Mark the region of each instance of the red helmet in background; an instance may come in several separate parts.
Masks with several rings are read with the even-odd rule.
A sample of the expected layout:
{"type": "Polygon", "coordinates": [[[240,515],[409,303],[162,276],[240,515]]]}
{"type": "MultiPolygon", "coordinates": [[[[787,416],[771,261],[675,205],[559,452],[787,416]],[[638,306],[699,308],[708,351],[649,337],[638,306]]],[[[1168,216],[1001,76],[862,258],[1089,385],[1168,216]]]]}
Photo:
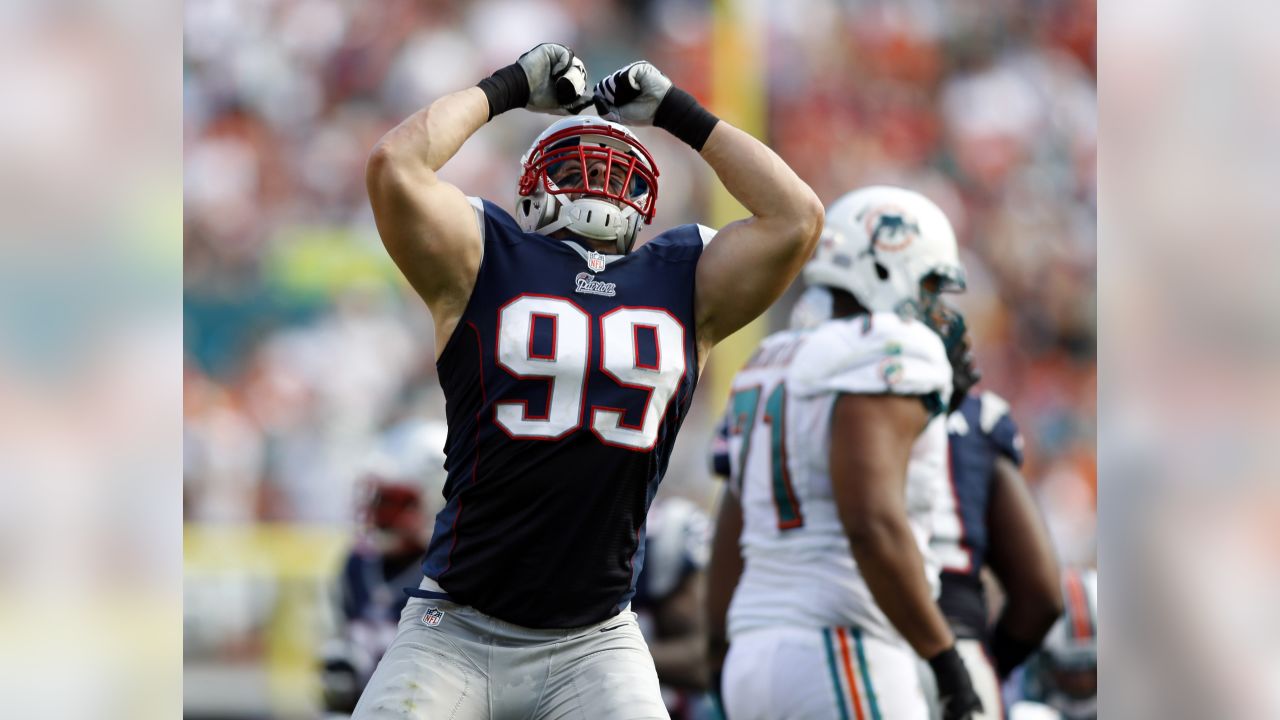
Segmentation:
{"type": "Polygon", "coordinates": [[[442,492],[446,477],[444,446],[448,428],[443,422],[415,420],[395,425],[381,436],[362,473],[360,519],[369,538],[384,552],[424,549],[431,533],[431,515],[443,502],[442,492]]]}

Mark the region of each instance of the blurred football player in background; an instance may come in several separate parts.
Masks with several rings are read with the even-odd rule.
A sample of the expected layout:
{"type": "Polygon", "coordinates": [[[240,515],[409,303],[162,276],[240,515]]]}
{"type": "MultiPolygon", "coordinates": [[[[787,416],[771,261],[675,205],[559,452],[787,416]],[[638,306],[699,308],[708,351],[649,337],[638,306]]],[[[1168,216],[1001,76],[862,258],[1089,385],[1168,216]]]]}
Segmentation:
{"type": "Polygon", "coordinates": [[[673,720],[697,720],[708,717],[711,711],[706,660],[706,627],[703,603],[710,536],[710,524],[707,515],[693,502],[678,496],[655,499],[647,518],[644,567],[638,579],[632,607],[653,657],[667,708],[673,720]]]}
{"type": "Polygon", "coordinates": [[[823,323],[768,336],[735,379],[728,412],[731,479],[723,495],[713,545],[707,601],[713,653],[726,632],[729,641],[721,685],[726,713],[732,719],[928,718],[919,657],[928,660],[947,720],[969,718],[982,708],[936,598],[939,570],[928,549],[930,517],[938,495],[945,487],[948,458],[945,419],[957,377],[961,396],[974,376],[959,315],[943,306],[939,293],[964,290],[964,275],[951,225],[937,205],[918,193],[894,187],[869,187],[850,193],[830,206],[820,247],[803,272],[808,289],[801,314],[823,323]]]}
{"type": "Polygon", "coordinates": [[[1097,574],[1095,570],[1070,568],[1062,573],[1062,595],[1065,602],[1065,612],[1052,627],[1040,648],[1030,658],[1021,671],[1021,682],[1017,684],[1022,701],[1013,703],[1010,709],[1010,720],[1094,720],[1098,717],[1097,696],[1098,689],[1097,604],[1097,574]]]}
{"type": "Polygon", "coordinates": [[[356,718],[667,717],[653,661],[629,606],[644,559],[644,522],[711,347],[765,311],[789,285],[812,252],[822,225],[822,207],[812,190],[763,143],[711,114],[648,62],[635,62],[605,78],[588,95],[586,67],[567,47],[542,43],[474,87],[441,97],[384,135],[368,158],[367,186],[378,230],[390,255],[429,308],[436,332],[437,366],[448,425],[446,504],[437,517],[420,587],[402,615],[399,632],[360,699],[356,718]],[[658,194],[658,167],[634,133],[621,123],[661,127],[694,149],[751,216],[715,231],[696,225],[680,225],[637,246],[640,227],[652,221],[658,194]],[[470,136],[496,116],[515,107],[567,116],[591,104],[604,117],[571,117],[550,125],[524,156],[513,215],[492,202],[469,197],[436,174],[470,136]]]}
{"type": "Polygon", "coordinates": [[[1000,684],[1038,645],[1062,611],[1058,565],[1048,533],[1021,472],[1023,440],[1005,401],[993,392],[968,395],[948,419],[950,465],[947,484],[935,508],[931,548],[941,564],[941,592],[938,602],[957,639],[957,648],[966,664],[985,709],[978,717],[995,718],[1003,716],[1000,684]],[[983,580],[984,566],[998,579],[1004,603],[994,627],[988,629],[988,599],[983,580]]]}
{"type": "Polygon", "coordinates": [[[445,426],[444,422],[407,420],[389,429],[380,439],[361,478],[360,533],[338,576],[339,632],[323,646],[323,682],[325,706],[332,713],[349,714],[383,653],[393,640],[400,615],[408,599],[403,589],[418,585],[421,561],[432,532],[428,521],[431,512],[443,504],[445,426]]]}

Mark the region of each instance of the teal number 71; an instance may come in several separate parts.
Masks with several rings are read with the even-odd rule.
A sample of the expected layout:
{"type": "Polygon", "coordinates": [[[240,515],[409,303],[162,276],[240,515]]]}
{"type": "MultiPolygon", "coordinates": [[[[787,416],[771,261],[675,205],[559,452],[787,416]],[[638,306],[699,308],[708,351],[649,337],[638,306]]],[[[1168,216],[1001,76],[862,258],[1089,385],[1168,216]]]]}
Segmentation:
{"type": "MultiPolygon", "coordinates": [[[[762,420],[768,426],[770,455],[770,481],[779,530],[787,530],[803,526],[804,521],[787,466],[787,456],[785,442],[785,385],[780,382],[766,398],[762,420]]],[[[741,444],[738,454],[735,476],[731,479],[741,491],[744,487],[744,474],[754,432],[762,389],[759,385],[734,392],[731,398],[733,421],[730,429],[732,434],[741,436],[741,444]]]]}

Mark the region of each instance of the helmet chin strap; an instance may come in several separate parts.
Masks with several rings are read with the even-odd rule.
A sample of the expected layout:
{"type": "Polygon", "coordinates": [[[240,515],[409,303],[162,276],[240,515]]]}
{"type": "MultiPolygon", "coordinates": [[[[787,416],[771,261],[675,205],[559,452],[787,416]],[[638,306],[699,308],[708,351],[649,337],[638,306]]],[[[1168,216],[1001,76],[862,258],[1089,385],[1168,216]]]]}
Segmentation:
{"type": "Polygon", "coordinates": [[[567,229],[585,238],[602,241],[612,241],[619,254],[625,254],[628,249],[623,247],[626,225],[620,209],[606,201],[597,201],[607,207],[585,210],[589,212],[612,212],[614,219],[609,225],[601,225],[598,229],[587,224],[581,215],[585,208],[576,207],[561,195],[551,195],[557,205],[557,216],[555,220],[539,228],[540,233],[550,235],[562,229],[567,229]]]}

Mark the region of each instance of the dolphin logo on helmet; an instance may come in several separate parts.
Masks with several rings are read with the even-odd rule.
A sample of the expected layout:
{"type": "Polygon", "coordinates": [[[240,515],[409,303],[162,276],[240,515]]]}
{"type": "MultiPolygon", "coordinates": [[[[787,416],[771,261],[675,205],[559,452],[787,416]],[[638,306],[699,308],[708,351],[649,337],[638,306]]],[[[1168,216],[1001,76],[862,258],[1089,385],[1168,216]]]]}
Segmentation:
{"type": "Polygon", "coordinates": [[[873,249],[893,252],[906,249],[920,233],[919,224],[902,209],[890,205],[868,209],[866,216],[866,224],[873,249]]]}
{"type": "Polygon", "coordinates": [[[932,276],[939,280],[939,291],[962,291],[965,286],[965,275],[951,224],[938,206],[921,194],[900,187],[873,186],[851,192],[831,204],[827,212],[823,238],[803,272],[805,284],[841,289],[850,293],[870,312],[890,312],[922,318],[922,282],[932,276]]]}

